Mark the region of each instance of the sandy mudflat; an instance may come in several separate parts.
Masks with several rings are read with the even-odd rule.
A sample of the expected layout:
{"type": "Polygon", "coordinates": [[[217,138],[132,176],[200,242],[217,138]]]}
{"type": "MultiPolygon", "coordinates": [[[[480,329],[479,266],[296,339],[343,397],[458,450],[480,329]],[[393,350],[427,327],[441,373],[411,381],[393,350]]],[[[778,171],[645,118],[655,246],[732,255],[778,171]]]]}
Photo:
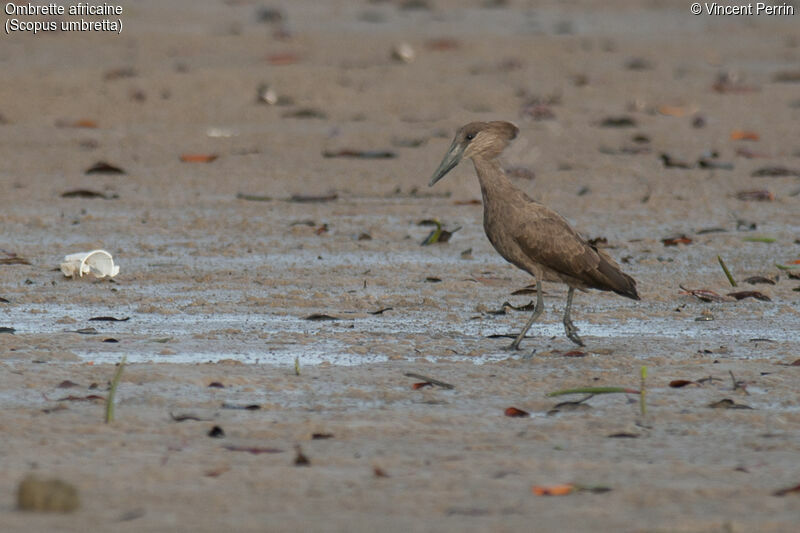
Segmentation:
{"type": "Polygon", "coordinates": [[[86,33],[3,34],[0,38],[0,260],[16,253],[30,264],[0,264],[0,326],[16,330],[0,334],[0,518],[1,531],[794,531],[800,518],[800,494],[772,495],[800,481],[800,351],[800,282],[774,266],[800,260],[800,119],[800,23],[800,17],[692,17],[688,2],[501,2],[489,9],[482,0],[411,2],[295,1],[274,4],[283,18],[270,22],[257,1],[124,1],[122,35],[86,33]],[[563,287],[545,284],[547,311],[517,354],[501,349],[528,317],[502,304],[525,305],[533,296],[511,294],[532,281],[497,255],[482,232],[478,182],[466,163],[431,190],[426,185],[457,127],[471,120],[514,120],[522,131],[504,161],[527,172],[514,183],[563,214],[587,237],[606,237],[608,250],[639,283],[641,303],[598,292],[577,295],[573,316],[588,346],[580,358],[562,355],[576,348],[562,334],[563,287]],[[63,479],[78,488],[82,505],[69,516],[16,511],[16,485],[30,473],[63,479]],[[109,249],[122,269],[115,282],[65,279],[56,269],[63,255],[98,248],[109,249]],[[647,417],[640,416],[638,395],[595,396],[581,408],[551,412],[558,402],[545,393],[576,386],[638,386],[642,365],[648,368],[647,417]],[[707,303],[681,292],[680,286],[717,291],[757,290],[770,298],[707,303]],[[123,354],[130,360],[119,384],[116,423],[102,423],[108,384],[123,354]],[[567,483],[611,488],[609,492],[536,497],[531,488],[567,483]],[[422,247],[431,217],[458,231],[448,243],[422,247]],[[322,153],[345,150],[392,151],[389,159],[325,158],[322,153]],[[455,389],[414,388],[411,371],[453,384],[455,389]],[[390,59],[392,47],[405,41],[416,53],[408,64],[390,59]],[[86,174],[98,160],[120,167],[125,175],[86,174]],[[274,88],[277,106],[256,102],[261,84],[274,88]],[[741,285],[732,289],[716,261],[722,255],[741,285]],[[77,188],[99,192],[107,198],[61,198],[77,188]],[[217,155],[211,163],[181,162],[181,154],[217,155]],[[327,202],[290,202],[297,195],[337,196],[327,202]],[[739,200],[736,193],[757,190],[772,201],[739,200]],[[753,178],[760,169],[778,167],[789,175],[753,178]],[[709,408],[725,398],[753,409],[709,408]],[[503,416],[510,405],[530,412],[529,419],[503,416]],[[666,247],[661,240],[685,235],[692,243],[666,247]],[[771,278],[775,284],[744,284],[751,275],[771,278]],[[298,445],[311,465],[294,466],[298,445]],[[122,322],[89,321],[96,316],[130,317],[122,322]],[[223,429],[223,439],[207,436],[214,425],[223,429]],[[677,379],[702,382],[672,389],[677,379]],[[337,320],[306,321],[314,313],[337,320]]]}

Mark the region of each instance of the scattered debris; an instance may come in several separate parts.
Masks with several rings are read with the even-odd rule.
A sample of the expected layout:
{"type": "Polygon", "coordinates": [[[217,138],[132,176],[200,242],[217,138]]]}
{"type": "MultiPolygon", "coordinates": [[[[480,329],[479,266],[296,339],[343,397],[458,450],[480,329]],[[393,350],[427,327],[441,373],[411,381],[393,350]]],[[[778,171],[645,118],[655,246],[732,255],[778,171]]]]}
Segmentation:
{"type": "Polygon", "coordinates": [[[753,276],[744,279],[743,281],[752,285],[759,284],[764,284],[775,285],[776,281],[772,279],[762,276],[753,276]]]}
{"type": "Polygon", "coordinates": [[[439,243],[447,243],[455,232],[459,231],[461,228],[460,226],[452,230],[448,230],[444,229],[442,223],[435,219],[427,219],[420,222],[418,225],[435,225],[436,227],[420,244],[423,246],[439,243]]]}
{"type": "Polygon", "coordinates": [[[338,199],[338,193],[330,193],[323,195],[316,195],[294,194],[289,197],[288,202],[297,203],[322,203],[334,201],[338,199]]]}
{"type": "Polygon", "coordinates": [[[504,416],[511,417],[530,417],[530,413],[512,406],[505,409],[504,416]]]}
{"type": "Polygon", "coordinates": [[[770,167],[763,167],[756,170],[751,173],[751,177],[800,177],[800,170],[788,169],[790,168],[779,166],[774,166],[770,167]]]}
{"type": "Polygon", "coordinates": [[[107,276],[111,279],[119,273],[119,266],[114,264],[112,255],[107,251],[98,249],[87,252],[82,252],[66,255],[60,266],[61,272],[67,277],[83,277],[84,274],[91,274],[99,278],[103,278],[107,276]]]}
{"type": "Polygon", "coordinates": [[[215,154],[204,154],[189,153],[180,155],[180,161],[187,163],[210,163],[216,160],[219,156],[215,154]]]}
{"type": "Polygon", "coordinates": [[[741,300],[747,298],[753,298],[758,300],[771,302],[771,298],[762,293],[758,291],[740,291],[736,292],[732,292],[727,294],[727,296],[735,298],[737,300],[741,300]]]}
{"type": "Polygon", "coordinates": [[[689,245],[694,241],[690,238],[684,234],[680,236],[662,239],[661,243],[662,242],[664,246],[676,246],[679,244],[689,245]]]}
{"type": "Polygon", "coordinates": [[[86,170],[85,174],[89,175],[94,174],[112,174],[119,175],[126,174],[125,170],[121,168],[111,164],[104,161],[98,161],[86,170]]]}
{"type": "Polygon", "coordinates": [[[746,190],[737,192],[735,196],[738,199],[742,201],[775,201],[775,194],[767,190],[759,189],[761,190],[746,190]]]}
{"type": "Polygon", "coordinates": [[[426,384],[427,383],[446,389],[455,389],[454,385],[445,382],[423,375],[416,373],[405,373],[404,376],[423,380],[426,384]]]}
{"type": "Polygon", "coordinates": [[[245,404],[243,405],[227,403],[223,403],[221,406],[222,409],[239,410],[244,410],[253,411],[260,410],[261,406],[257,404],[245,404]]]}
{"type": "Polygon", "coordinates": [[[19,483],[17,494],[17,506],[19,510],[37,512],[53,512],[68,513],[77,510],[80,504],[77,488],[71,484],[59,479],[42,479],[33,475],[28,475],[19,483]]]}
{"type": "Polygon", "coordinates": [[[410,63],[415,60],[416,54],[413,48],[410,44],[406,42],[401,43],[397,44],[392,47],[390,56],[393,60],[404,63],[410,63]]]}
{"type": "Polygon", "coordinates": [[[75,189],[64,192],[60,196],[63,198],[84,198],[88,199],[99,198],[109,200],[119,198],[119,195],[115,193],[108,193],[108,194],[88,189],[75,189]]]}
{"type": "Polygon", "coordinates": [[[326,158],[347,158],[370,159],[390,159],[396,157],[396,152],[385,150],[366,150],[344,149],[336,151],[323,151],[322,155],[326,158]]]}
{"type": "Polygon", "coordinates": [[[211,418],[201,417],[195,414],[187,413],[176,414],[172,412],[169,412],[170,417],[174,422],[193,421],[200,421],[205,422],[214,420],[211,418]]]}
{"type": "Polygon", "coordinates": [[[616,117],[606,117],[599,123],[599,127],[608,128],[619,128],[636,127],[637,124],[634,118],[627,116],[620,116],[616,117]]]}
{"type": "Polygon", "coordinates": [[[605,486],[586,486],[574,484],[561,484],[563,485],[541,486],[532,486],[531,490],[534,495],[541,496],[562,496],[571,494],[582,491],[593,493],[605,493],[613,490],[609,487],[605,486]]]}
{"type": "Polygon", "coordinates": [[[715,292],[707,289],[688,289],[681,285],[679,286],[682,290],[681,294],[688,294],[694,296],[702,301],[707,302],[725,302],[732,301],[729,297],[722,296],[715,292]]]}
{"type": "Polygon", "coordinates": [[[295,445],[295,450],[296,454],[293,463],[296,466],[310,466],[311,464],[310,460],[303,452],[300,445],[295,445]]]}
{"type": "Polygon", "coordinates": [[[319,313],[313,313],[303,318],[304,320],[315,321],[329,321],[340,320],[340,318],[333,316],[325,314],[319,313]]]}
{"type": "Polygon", "coordinates": [[[798,485],[777,490],[772,493],[775,496],[780,496],[778,497],[784,496],[788,494],[795,493],[800,493],[800,483],[798,485]]]}
{"type": "Polygon", "coordinates": [[[273,200],[273,198],[268,196],[258,195],[254,195],[242,193],[237,193],[235,198],[250,201],[268,202],[273,200]]]}
{"type": "Polygon", "coordinates": [[[750,141],[758,141],[760,138],[759,134],[756,132],[744,130],[733,130],[730,135],[730,139],[735,141],[739,140],[750,141]]]}
{"type": "Polygon", "coordinates": [[[317,109],[311,108],[301,108],[299,109],[287,111],[282,114],[282,118],[309,119],[327,119],[327,115],[322,111],[317,109]]]}
{"type": "Polygon", "coordinates": [[[712,403],[707,406],[713,408],[738,409],[753,409],[749,406],[744,404],[738,404],[732,400],[727,398],[712,403]]]}
{"type": "Polygon", "coordinates": [[[248,446],[232,445],[226,445],[222,447],[228,451],[241,452],[245,452],[250,453],[255,455],[264,454],[269,454],[282,453],[285,451],[277,448],[263,447],[248,446]]]}

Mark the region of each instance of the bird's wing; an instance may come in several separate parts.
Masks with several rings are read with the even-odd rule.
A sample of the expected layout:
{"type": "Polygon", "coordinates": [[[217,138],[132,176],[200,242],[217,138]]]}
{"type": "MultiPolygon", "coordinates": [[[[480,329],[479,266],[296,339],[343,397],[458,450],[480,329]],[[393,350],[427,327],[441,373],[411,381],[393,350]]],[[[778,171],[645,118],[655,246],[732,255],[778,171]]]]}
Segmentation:
{"type": "Polygon", "coordinates": [[[588,244],[568,223],[564,218],[541,204],[529,204],[517,217],[517,223],[513,229],[515,241],[525,255],[534,261],[558,273],[580,281],[587,287],[614,292],[633,299],[639,299],[635,280],[623,272],[610,256],[588,244]]]}
{"type": "Polygon", "coordinates": [[[528,204],[527,209],[518,213],[517,221],[513,229],[514,240],[524,253],[532,260],[562,274],[587,281],[591,285],[591,273],[595,271],[601,262],[599,254],[581,238],[562,216],[540,204],[528,204]]]}

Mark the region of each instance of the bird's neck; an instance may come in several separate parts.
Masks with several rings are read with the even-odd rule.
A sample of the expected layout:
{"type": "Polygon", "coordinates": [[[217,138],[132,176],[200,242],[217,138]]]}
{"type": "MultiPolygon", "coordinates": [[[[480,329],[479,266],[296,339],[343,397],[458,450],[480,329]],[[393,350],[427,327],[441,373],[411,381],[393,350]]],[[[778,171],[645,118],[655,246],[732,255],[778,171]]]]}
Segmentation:
{"type": "Polygon", "coordinates": [[[513,201],[520,193],[514,186],[505,174],[500,165],[499,161],[495,158],[488,159],[479,157],[474,157],[473,161],[479,181],[483,198],[484,206],[487,207],[497,201],[513,201]]]}

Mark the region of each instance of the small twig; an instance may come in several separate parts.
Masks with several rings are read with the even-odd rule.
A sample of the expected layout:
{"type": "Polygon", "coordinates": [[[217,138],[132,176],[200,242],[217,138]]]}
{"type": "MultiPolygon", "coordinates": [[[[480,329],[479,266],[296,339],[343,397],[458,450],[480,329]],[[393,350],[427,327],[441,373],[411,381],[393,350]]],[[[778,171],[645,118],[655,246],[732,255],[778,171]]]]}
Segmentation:
{"type": "Polygon", "coordinates": [[[454,385],[431,378],[427,376],[415,373],[405,373],[405,377],[410,377],[422,380],[433,385],[435,385],[445,389],[455,389],[454,385]]]}
{"type": "Polygon", "coordinates": [[[123,355],[122,359],[119,364],[111,383],[106,403],[106,423],[112,423],[114,420],[114,403],[115,395],[126,361],[126,355],[123,355]]]}
{"type": "Polygon", "coordinates": [[[720,255],[718,255],[717,258],[720,265],[728,280],[732,287],[737,287],[738,285],[726,265],[724,261],[720,255]]]}
{"type": "Polygon", "coordinates": [[[301,372],[300,371],[299,356],[297,356],[295,357],[294,366],[295,374],[298,376],[300,376],[301,372]]]}

